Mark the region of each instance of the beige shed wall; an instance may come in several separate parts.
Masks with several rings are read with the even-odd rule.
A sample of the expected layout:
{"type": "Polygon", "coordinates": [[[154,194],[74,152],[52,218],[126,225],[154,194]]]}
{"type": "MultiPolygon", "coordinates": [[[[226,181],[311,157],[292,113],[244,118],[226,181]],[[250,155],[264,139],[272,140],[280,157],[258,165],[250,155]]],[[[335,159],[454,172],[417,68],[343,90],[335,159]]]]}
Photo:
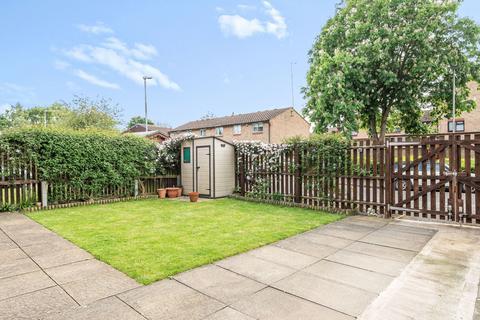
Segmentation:
{"type": "Polygon", "coordinates": [[[214,168],[215,180],[214,188],[215,190],[214,197],[224,197],[229,195],[233,193],[235,186],[235,154],[233,146],[220,140],[215,139],[215,147],[214,152],[215,164],[214,168]]]}
{"type": "Polygon", "coordinates": [[[183,189],[183,194],[187,195],[190,192],[194,191],[193,186],[194,180],[193,171],[194,151],[192,147],[192,141],[185,141],[182,143],[181,152],[181,181],[183,189]],[[191,153],[191,162],[189,163],[184,163],[183,152],[183,148],[185,147],[190,147],[191,153]]]}

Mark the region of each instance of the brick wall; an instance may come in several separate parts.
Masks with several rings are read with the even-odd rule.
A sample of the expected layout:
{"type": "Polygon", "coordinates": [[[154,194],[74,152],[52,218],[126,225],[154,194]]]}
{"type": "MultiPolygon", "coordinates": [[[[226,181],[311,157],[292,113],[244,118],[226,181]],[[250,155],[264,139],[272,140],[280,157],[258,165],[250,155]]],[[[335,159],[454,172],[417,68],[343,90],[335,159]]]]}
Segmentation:
{"type": "Polygon", "coordinates": [[[270,120],[271,126],[271,135],[270,139],[271,143],[282,143],[285,139],[290,137],[297,136],[308,137],[310,134],[310,124],[299,114],[293,109],[286,111],[270,120]]]}
{"type": "MultiPolygon", "coordinates": [[[[480,131],[480,93],[479,89],[478,84],[474,82],[471,82],[467,84],[470,89],[470,96],[476,103],[476,108],[472,111],[467,113],[465,112],[460,115],[456,120],[463,120],[465,124],[465,132],[480,131]]],[[[439,122],[438,129],[438,133],[448,133],[448,120],[443,120],[439,122]]]]}

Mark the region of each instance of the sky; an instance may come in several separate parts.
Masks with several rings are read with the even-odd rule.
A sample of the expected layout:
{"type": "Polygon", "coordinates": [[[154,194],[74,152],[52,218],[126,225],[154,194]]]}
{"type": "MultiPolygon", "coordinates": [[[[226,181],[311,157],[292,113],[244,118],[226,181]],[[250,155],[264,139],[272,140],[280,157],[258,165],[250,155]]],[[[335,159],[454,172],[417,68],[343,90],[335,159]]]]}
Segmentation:
{"type": "MultiPolygon", "coordinates": [[[[155,123],[174,127],[209,114],[220,116],[292,106],[291,73],[293,69],[293,95],[295,108],[300,111],[305,103],[301,93],[308,67],[308,51],[327,20],[334,15],[336,0],[206,1],[105,0],[99,1],[81,0],[1,0],[0,5],[0,37],[2,45],[0,52],[0,113],[10,104],[18,102],[28,107],[48,105],[56,101],[70,101],[75,95],[109,98],[122,109],[123,127],[132,116],[144,115],[144,100],[143,75],[153,76],[147,87],[149,116],[155,123]]],[[[459,13],[480,22],[480,0],[465,0],[459,13]]]]}

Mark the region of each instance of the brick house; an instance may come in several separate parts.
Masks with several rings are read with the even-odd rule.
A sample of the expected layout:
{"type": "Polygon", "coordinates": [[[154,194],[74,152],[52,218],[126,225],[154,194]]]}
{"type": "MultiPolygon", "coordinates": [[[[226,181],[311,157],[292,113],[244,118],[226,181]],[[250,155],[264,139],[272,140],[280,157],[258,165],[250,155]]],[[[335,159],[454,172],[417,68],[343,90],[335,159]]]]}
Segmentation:
{"type": "Polygon", "coordinates": [[[212,136],[221,137],[225,140],[229,141],[238,140],[255,140],[267,143],[281,143],[287,138],[295,136],[309,137],[310,133],[310,125],[294,108],[290,108],[275,109],[243,114],[192,121],[175,128],[170,131],[170,136],[187,132],[191,132],[198,136],[203,137],[212,136]]]}
{"type": "Polygon", "coordinates": [[[169,138],[169,132],[172,128],[167,128],[154,125],[148,125],[148,132],[144,124],[137,124],[125,130],[122,134],[134,134],[140,136],[142,136],[146,138],[154,141],[160,143],[169,138]]]}
{"type": "MultiPolygon", "coordinates": [[[[456,128],[455,132],[476,132],[480,131],[480,97],[479,84],[475,82],[469,82],[468,86],[470,90],[470,98],[475,101],[476,107],[470,112],[465,112],[455,119],[456,128]]],[[[453,119],[451,118],[449,119],[441,120],[437,127],[438,133],[444,133],[453,132],[453,119]]]]}
{"type": "MultiPolygon", "coordinates": [[[[475,102],[476,106],[472,111],[463,113],[455,119],[456,132],[480,132],[480,89],[478,83],[472,81],[467,84],[470,91],[470,98],[475,102]]],[[[437,133],[448,133],[453,132],[453,118],[440,120],[435,131],[437,133]]],[[[431,110],[425,110],[421,120],[424,124],[431,124],[433,121],[430,114],[431,110]]],[[[361,130],[353,135],[353,139],[368,139],[368,132],[364,129],[361,130]]],[[[400,134],[403,132],[397,131],[399,132],[387,134],[388,136],[392,136],[396,134],[400,134]]]]}

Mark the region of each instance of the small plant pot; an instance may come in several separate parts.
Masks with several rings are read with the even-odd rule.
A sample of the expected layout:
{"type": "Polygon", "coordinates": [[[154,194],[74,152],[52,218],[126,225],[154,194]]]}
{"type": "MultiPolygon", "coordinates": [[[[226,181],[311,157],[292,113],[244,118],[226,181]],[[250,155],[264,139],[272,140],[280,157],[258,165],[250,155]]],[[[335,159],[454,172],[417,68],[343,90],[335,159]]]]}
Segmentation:
{"type": "Polygon", "coordinates": [[[197,202],[199,197],[199,193],[197,192],[190,192],[189,194],[190,202],[197,202]]]}
{"type": "Polygon", "coordinates": [[[166,192],[168,191],[164,188],[159,188],[161,189],[157,189],[157,193],[159,198],[163,198],[162,199],[166,197],[166,192]]]}
{"type": "Polygon", "coordinates": [[[183,187],[182,186],[178,186],[178,195],[180,198],[183,194],[183,187]]]}
{"type": "Polygon", "coordinates": [[[179,189],[177,188],[168,188],[166,189],[167,193],[167,197],[170,198],[175,198],[179,195],[178,194],[179,189]]]}

